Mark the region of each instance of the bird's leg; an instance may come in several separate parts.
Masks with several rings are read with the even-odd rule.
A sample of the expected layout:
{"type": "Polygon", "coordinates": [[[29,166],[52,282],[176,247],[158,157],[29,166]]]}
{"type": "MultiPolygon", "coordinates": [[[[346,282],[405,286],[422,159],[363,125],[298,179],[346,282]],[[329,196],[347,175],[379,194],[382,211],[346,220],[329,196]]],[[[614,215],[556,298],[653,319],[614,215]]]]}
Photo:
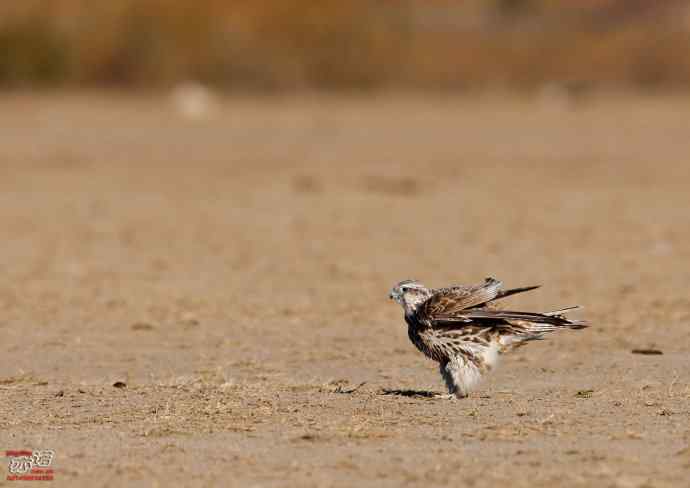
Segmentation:
{"type": "Polygon", "coordinates": [[[458,386],[453,376],[452,371],[452,367],[449,367],[451,362],[446,362],[444,363],[440,363],[439,370],[443,378],[448,389],[448,395],[441,395],[441,397],[450,398],[456,398],[456,393],[458,386]]]}
{"type": "Polygon", "coordinates": [[[472,362],[459,359],[455,359],[440,364],[440,372],[448,388],[449,394],[459,399],[467,397],[471,389],[479,380],[481,376],[481,372],[472,362]]]}

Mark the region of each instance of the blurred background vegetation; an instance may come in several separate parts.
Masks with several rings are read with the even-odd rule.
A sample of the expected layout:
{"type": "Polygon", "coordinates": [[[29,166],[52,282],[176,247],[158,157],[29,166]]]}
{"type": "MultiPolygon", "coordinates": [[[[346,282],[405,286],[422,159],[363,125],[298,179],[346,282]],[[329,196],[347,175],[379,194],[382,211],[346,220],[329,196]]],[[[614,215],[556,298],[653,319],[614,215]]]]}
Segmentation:
{"type": "Polygon", "coordinates": [[[193,80],[227,90],[253,91],[422,89],[444,91],[490,89],[530,90],[554,83],[570,87],[608,86],[651,89],[684,89],[690,86],[690,0],[229,0],[111,0],[103,3],[84,0],[24,0],[0,2],[0,87],[66,87],[79,86],[152,87],[193,80]]]}

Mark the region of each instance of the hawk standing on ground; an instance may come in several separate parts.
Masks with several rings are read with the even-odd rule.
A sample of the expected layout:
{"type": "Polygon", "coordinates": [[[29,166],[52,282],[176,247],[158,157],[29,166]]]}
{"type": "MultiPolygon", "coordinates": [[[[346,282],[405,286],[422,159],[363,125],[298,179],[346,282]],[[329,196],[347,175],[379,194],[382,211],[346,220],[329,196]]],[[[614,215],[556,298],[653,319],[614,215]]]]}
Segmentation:
{"type": "Polygon", "coordinates": [[[438,289],[428,289],[418,281],[406,280],[399,283],[391,290],[390,297],[403,306],[408,327],[408,336],[415,346],[428,357],[440,363],[440,371],[451,395],[462,399],[477,384],[483,374],[495,365],[499,354],[532,340],[541,339],[544,334],[561,328],[578,329],[586,327],[585,322],[566,319],[562,313],[578,308],[577,306],[546,313],[538,313],[498,310],[491,301],[538,288],[534,286],[503,290],[501,281],[488,277],[482,284],[469,286],[455,286],[438,289]]]}

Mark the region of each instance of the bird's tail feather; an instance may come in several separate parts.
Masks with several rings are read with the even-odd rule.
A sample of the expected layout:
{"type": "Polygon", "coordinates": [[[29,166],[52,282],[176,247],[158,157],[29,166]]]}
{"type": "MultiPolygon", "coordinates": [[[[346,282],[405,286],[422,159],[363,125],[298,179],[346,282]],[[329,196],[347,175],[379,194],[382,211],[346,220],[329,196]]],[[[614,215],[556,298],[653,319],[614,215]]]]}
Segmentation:
{"type": "Polygon", "coordinates": [[[573,329],[581,329],[585,328],[589,326],[587,321],[583,320],[575,320],[567,318],[564,314],[571,311],[581,309],[582,307],[578,305],[564,308],[554,311],[545,313],[544,315],[556,317],[563,320],[567,322],[562,326],[573,329]]]}
{"type": "Polygon", "coordinates": [[[563,308],[558,310],[543,313],[543,315],[552,316],[561,316],[563,313],[582,308],[578,305],[574,306],[572,306],[563,308]]]}
{"type": "Polygon", "coordinates": [[[564,313],[577,307],[570,307],[546,313],[538,313],[503,310],[473,309],[468,309],[459,314],[445,316],[441,315],[437,316],[437,320],[442,321],[465,321],[473,320],[478,321],[487,320],[491,321],[502,320],[509,322],[517,321],[531,323],[538,327],[542,327],[550,329],[558,327],[583,328],[586,324],[584,321],[572,320],[565,317],[564,313]]]}

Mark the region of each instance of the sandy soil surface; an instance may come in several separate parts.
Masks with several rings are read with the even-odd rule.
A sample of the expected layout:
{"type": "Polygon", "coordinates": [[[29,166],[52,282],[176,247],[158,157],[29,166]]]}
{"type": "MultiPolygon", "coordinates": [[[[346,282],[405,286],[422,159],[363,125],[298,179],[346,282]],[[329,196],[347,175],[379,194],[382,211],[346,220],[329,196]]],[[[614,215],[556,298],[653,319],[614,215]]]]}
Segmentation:
{"type": "MultiPolygon", "coordinates": [[[[0,97],[0,449],[55,449],[55,484],[68,486],[525,486],[684,487],[690,481],[690,162],[690,98],[595,98],[572,103],[561,100],[375,98],[223,99],[205,115],[191,118],[167,99],[108,95],[21,95],[0,97]],[[511,306],[535,311],[582,303],[593,328],[567,331],[514,352],[464,401],[430,398],[444,389],[435,366],[409,344],[400,307],[386,299],[391,285],[404,278],[417,278],[433,286],[480,281],[491,274],[511,286],[542,284],[542,289],[511,299],[511,306]],[[633,354],[639,348],[655,348],[664,354],[633,354]]],[[[6,486],[7,461],[0,460],[0,486],[6,486]]]]}

